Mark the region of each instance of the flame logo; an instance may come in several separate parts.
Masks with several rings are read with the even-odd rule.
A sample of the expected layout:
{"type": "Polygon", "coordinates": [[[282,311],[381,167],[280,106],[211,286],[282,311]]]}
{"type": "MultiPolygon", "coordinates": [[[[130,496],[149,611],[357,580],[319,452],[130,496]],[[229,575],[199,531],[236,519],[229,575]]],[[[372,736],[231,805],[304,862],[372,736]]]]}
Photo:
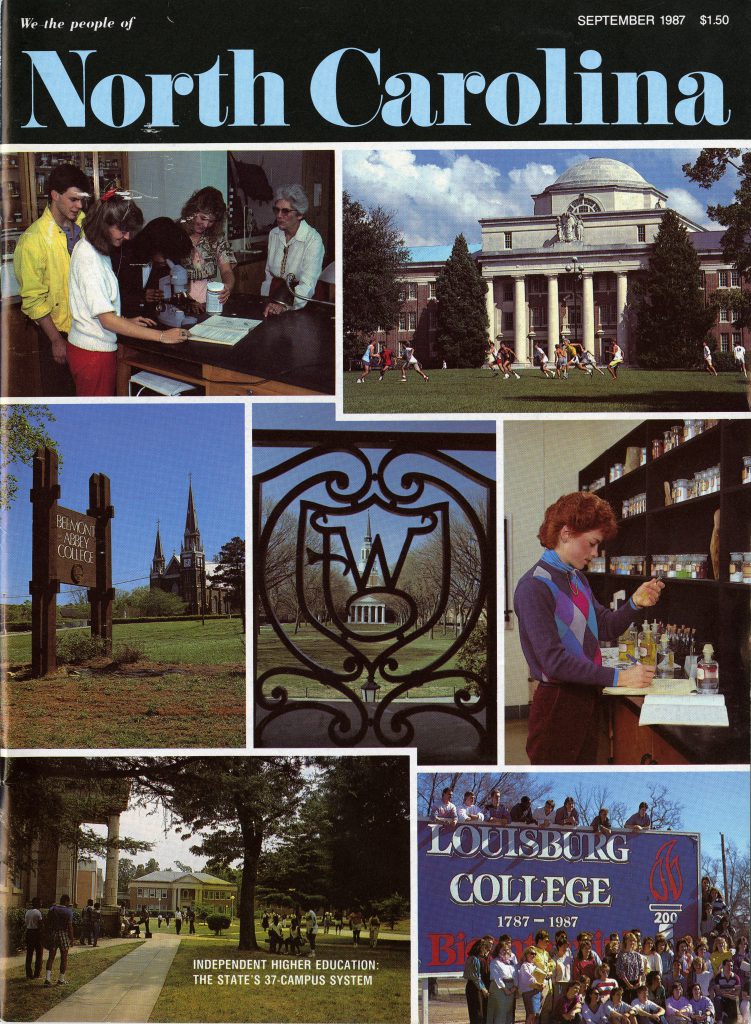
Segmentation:
{"type": "Polygon", "coordinates": [[[678,856],[672,854],[677,841],[673,839],[661,845],[658,850],[650,874],[649,885],[652,898],[659,903],[675,902],[681,896],[683,883],[678,856]]]}

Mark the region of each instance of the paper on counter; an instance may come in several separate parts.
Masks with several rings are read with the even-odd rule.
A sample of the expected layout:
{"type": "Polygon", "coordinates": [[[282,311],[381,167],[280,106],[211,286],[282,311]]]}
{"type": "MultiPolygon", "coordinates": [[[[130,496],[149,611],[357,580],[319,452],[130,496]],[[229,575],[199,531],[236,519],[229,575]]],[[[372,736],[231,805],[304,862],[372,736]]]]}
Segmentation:
{"type": "Polygon", "coordinates": [[[645,698],[639,720],[641,726],[660,724],[687,726],[702,726],[729,727],[729,722],[724,695],[701,695],[685,696],[663,695],[648,693],[645,698]]]}

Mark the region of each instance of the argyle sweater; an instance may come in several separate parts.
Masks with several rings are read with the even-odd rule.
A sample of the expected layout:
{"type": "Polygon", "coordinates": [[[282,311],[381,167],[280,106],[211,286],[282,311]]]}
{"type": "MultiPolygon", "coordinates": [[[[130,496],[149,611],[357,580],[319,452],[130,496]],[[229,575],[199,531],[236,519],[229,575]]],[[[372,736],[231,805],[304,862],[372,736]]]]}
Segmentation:
{"type": "Polygon", "coordinates": [[[594,597],[586,578],[561,560],[554,551],[547,549],[541,558],[519,581],[514,596],[514,607],[519,623],[521,646],[532,676],[541,681],[552,683],[566,682],[604,687],[617,685],[618,670],[603,666],[599,644],[599,639],[616,640],[631,623],[643,620],[646,609],[638,609],[631,599],[615,612],[600,605],[594,597]]]}

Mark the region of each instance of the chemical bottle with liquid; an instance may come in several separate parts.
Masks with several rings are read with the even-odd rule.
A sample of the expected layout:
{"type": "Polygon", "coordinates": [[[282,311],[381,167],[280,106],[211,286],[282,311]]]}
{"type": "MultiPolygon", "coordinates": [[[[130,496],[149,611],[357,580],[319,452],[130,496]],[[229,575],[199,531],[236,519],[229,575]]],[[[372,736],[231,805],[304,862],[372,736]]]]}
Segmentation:
{"type": "Polygon", "coordinates": [[[703,648],[703,656],[699,660],[697,667],[697,689],[700,694],[717,694],[719,691],[719,667],[718,663],[712,656],[714,652],[712,644],[705,644],[703,648]]]}

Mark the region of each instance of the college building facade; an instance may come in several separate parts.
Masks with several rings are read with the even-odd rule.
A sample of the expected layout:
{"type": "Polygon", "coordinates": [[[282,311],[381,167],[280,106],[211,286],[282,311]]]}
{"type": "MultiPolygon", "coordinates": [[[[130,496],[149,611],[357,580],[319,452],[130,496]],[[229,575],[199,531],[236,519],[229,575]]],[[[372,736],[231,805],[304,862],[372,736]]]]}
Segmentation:
{"type": "MultiPolygon", "coordinates": [[[[480,218],[482,244],[469,247],[487,283],[487,306],[491,338],[500,336],[514,350],[517,363],[532,363],[533,346],[539,342],[552,360],[557,340],[579,341],[602,362],[614,341],[623,349],[626,363],[634,363],[634,324],[629,305],[631,285],[648,269],[650,251],[668,204],[668,196],[645,180],[636,170],[620,160],[595,158],[573,165],[533,199],[533,210],[529,216],[480,218]]],[[[451,252],[451,245],[410,248],[411,261],[403,274],[402,307],[397,328],[378,332],[375,340],[399,353],[405,344],[413,344],[418,358],[428,365],[438,365],[436,281],[451,252]]],[[[729,353],[737,343],[751,348],[751,332],[733,323],[732,311],[721,305],[721,290],[741,287],[738,272],[723,259],[721,248],[722,230],[708,230],[678,213],[701,260],[706,302],[720,300],[720,309],[712,333],[716,350],[729,353]]]]}
{"type": "Polygon", "coordinates": [[[189,908],[201,907],[207,910],[233,917],[237,896],[236,885],[204,872],[191,872],[167,870],[161,871],[157,870],[132,880],[128,887],[128,902],[131,909],[148,909],[152,914],[167,913],[172,914],[179,909],[183,911],[189,908]]]}

